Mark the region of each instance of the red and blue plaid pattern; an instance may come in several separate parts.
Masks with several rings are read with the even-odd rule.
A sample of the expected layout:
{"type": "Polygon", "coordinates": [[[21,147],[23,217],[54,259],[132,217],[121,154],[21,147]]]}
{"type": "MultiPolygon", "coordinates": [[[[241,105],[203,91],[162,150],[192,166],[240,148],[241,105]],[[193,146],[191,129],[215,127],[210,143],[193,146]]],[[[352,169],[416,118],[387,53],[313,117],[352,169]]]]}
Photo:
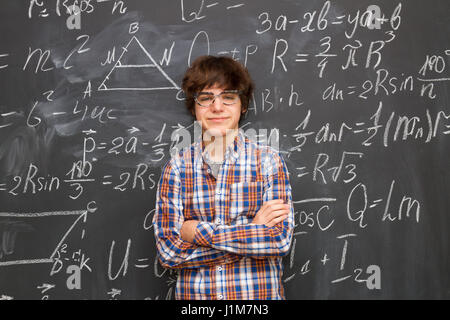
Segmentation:
{"type": "Polygon", "coordinates": [[[294,218],[291,189],[287,167],[279,153],[269,146],[259,145],[249,140],[240,129],[235,141],[227,150],[224,163],[216,180],[210,172],[208,164],[203,159],[202,142],[196,142],[176,155],[164,166],[157,190],[156,209],[153,221],[159,260],[164,267],[178,269],[179,273],[176,288],[176,299],[284,299],[284,291],[281,281],[283,271],[282,258],[288,253],[292,237],[294,218]],[[252,220],[264,202],[275,199],[282,199],[291,203],[291,210],[288,218],[273,227],[251,224],[252,220]],[[200,221],[195,232],[194,243],[183,241],[180,236],[180,230],[184,221],[193,219],[200,221]]]}

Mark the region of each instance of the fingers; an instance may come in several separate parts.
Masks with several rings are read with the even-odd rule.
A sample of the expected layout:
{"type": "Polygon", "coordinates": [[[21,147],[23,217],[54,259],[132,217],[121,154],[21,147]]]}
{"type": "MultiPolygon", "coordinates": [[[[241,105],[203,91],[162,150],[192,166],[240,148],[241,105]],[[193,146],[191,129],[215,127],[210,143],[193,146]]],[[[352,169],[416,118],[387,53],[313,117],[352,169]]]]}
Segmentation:
{"type": "Polygon", "coordinates": [[[274,200],[266,202],[266,206],[262,212],[258,219],[259,224],[263,224],[269,227],[273,227],[273,226],[287,218],[289,214],[291,209],[289,204],[285,204],[282,200],[274,200]]]}
{"type": "Polygon", "coordinates": [[[284,202],[280,199],[274,199],[276,200],[271,200],[263,203],[263,205],[260,210],[263,211],[268,208],[272,206],[273,205],[281,204],[284,202]]]}
{"type": "Polygon", "coordinates": [[[265,202],[256,215],[257,216],[261,217],[261,218],[266,216],[269,212],[271,207],[274,205],[283,203],[284,202],[280,199],[274,199],[276,200],[272,200],[265,202]]]}
{"type": "Polygon", "coordinates": [[[257,224],[263,224],[269,227],[273,226],[287,218],[290,212],[290,204],[284,203],[283,199],[274,199],[276,200],[271,200],[264,203],[253,219],[252,223],[257,224]]]}
{"type": "Polygon", "coordinates": [[[261,213],[266,212],[268,208],[270,210],[274,209],[278,209],[282,208],[284,203],[282,199],[274,199],[276,200],[271,200],[264,203],[260,210],[261,213]]]}
{"type": "Polygon", "coordinates": [[[265,225],[269,227],[271,227],[282,221],[287,218],[290,212],[290,209],[288,208],[283,208],[283,209],[272,211],[267,217],[265,225]]]}
{"type": "Polygon", "coordinates": [[[280,210],[288,209],[288,210],[290,209],[290,205],[288,204],[274,204],[269,207],[269,211],[273,211],[280,210]]]}
{"type": "Polygon", "coordinates": [[[265,204],[280,204],[284,203],[284,200],[282,199],[272,199],[274,200],[270,200],[264,203],[265,204]]]}
{"type": "Polygon", "coordinates": [[[276,218],[275,218],[269,222],[265,224],[268,227],[272,227],[285,220],[288,216],[288,214],[284,214],[280,216],[279,216],[276,218]]]}

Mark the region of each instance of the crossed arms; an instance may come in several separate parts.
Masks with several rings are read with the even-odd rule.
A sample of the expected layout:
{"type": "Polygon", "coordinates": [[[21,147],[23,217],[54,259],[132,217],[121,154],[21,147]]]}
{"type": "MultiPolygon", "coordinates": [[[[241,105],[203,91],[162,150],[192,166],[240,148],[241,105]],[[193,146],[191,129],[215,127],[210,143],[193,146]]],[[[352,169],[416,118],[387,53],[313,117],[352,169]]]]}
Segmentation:
{"type": "Polygon", "coordinates": [[[156,211],[153,220],[157,247],[161,264],[165,267],[172,268],[198,268],[233,262],[244,256],[260,259],[274,257],[282,257],[288,253],[292,236],[293,226],[293,212],[291,191],[286,164],[279,155],[275,154],[268,158],[269,165],[265,166],[264,179],[264,191],[263,195],[264,203],[256,214],[251,223],[247,224],[221,225],[210,222],[191,220],[185,220],[183,212],[184,208],[181,190],[181,176],[177,165],[172,160],[164,167],[157,191],[156,211]]]}

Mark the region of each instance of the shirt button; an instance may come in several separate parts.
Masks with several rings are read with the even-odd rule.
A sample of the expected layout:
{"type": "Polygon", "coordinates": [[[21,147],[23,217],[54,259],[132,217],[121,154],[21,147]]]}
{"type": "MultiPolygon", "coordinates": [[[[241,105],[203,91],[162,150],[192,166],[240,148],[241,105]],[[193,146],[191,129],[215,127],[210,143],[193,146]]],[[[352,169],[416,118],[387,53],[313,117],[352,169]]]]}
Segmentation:
{"type": "Polygon", "coordinates": [[[221,193],[219,190],[215,193],[218,195],[222,194],[221,193]]]}
{"type": "Polygon", "coordinates": [[[217,218],[216,221],[217,224],[220,224],[221,223],[221,219],[219,218],[217,218]]]}
{"type": "Polygon", "coordinates": [[[221,272],[223,270],[222,267],[219,266],[217,269],[218,272],[221,272]]]}
{"type": "Polygon", "coordinates": [[[208,171],[206,172],[211,173],[211,170],[209,169],[206,170],[208,171]]]}
{"type": "Polygon", "coordinates": [[[218,295],[218,299],[222,300],[223,299],[223,295],[219,294],[221,295],[218,295]]]}

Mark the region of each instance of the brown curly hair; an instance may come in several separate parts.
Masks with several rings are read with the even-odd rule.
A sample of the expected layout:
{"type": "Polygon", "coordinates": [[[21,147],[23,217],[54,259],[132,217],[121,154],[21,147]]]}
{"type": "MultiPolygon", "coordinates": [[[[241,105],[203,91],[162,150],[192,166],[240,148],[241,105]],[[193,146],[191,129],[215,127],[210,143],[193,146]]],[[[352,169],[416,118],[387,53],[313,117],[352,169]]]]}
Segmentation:
{"type": "Polygon", "coordinates": [[[254,86],[252,80],[246,67],[241,64],[230,57],[222,56],[218,57],[207,55],[198,57],[187,70],[182,81],[182,88],[185,94],[186,105],[191,114],[195,116],[195,104],[194,95],[205,88],[215,86],[223,87],[226,90],[238,90],[242,93],[240,94],[241,102],[241,112],[243,113],[247,111],[253,92],[254,86]]]}

